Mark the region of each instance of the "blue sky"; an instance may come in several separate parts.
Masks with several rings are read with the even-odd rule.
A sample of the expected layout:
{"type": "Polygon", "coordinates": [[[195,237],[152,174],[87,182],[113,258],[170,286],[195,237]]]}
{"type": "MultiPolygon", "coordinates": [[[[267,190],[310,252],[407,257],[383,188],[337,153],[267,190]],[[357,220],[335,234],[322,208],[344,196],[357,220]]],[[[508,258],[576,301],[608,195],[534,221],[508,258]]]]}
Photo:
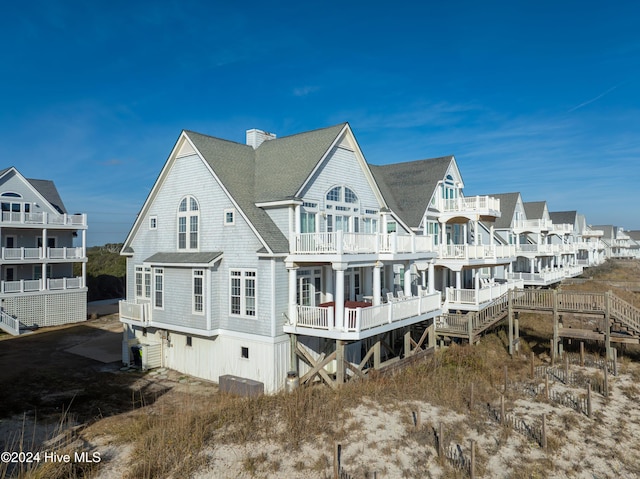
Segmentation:
{"type": "Polygon", "coordinates": [[[189,129],[243,143],[246,129],[259,128],[284,136],[348,121],[369,163],[382,164],[455,154],[464,179],[466,195],[521,191],[524,201],[547,200],[551,211],[579,210],[591,224],[611,224],[640,230],[640,34],[636,24],[640,14],[640,2],[531,1],[441,2],[342,2],[36,1],[5,4],[0,22],[3,49],[1,66],[0,155],[2,166],[15,166],[27,177],[54,180],[69,211],[89,214],[89,245],[123,241],[182,129],[189,129]]]}

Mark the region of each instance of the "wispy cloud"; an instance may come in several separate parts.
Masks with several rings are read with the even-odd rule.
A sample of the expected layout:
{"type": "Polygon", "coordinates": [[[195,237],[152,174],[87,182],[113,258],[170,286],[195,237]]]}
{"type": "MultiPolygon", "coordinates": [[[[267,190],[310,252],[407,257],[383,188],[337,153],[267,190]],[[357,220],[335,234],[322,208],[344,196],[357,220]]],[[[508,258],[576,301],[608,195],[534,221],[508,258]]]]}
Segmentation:
{"type": "Polygon", "coordinates": [[[618,88],[622,83],[618,83],[620,84],[615,85],[612,87],[601,93],[595,97],[582,103],[568,110],[568,114],[574,111],[584,107],[600,99],[611,92],[618,88]]]}
{"type": "Polygon", "coordinates": [[[297,97],[302,97],[307,96],[312,93],[316,92],[320,90],[320,87],[316,86],[306,86],[302,87],[298,87],[293,90],[293,95],[297,97]]]}

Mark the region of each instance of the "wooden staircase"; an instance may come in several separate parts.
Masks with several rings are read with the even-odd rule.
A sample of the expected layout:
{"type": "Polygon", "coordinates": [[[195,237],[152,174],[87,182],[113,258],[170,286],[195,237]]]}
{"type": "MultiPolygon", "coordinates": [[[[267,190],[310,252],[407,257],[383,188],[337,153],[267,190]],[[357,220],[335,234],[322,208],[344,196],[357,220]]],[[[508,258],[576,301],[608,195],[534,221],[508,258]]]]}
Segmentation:
{"type": "Polygon", "coordinates": [[[632,339],[640,340],[640,309],[625,301],[612,293],[592,293],[550,290],[528,289],[516,289],[507,292],[482,311],[463,314],[445,313],[435,319],[437,335],[468,339],[472,343],[481,334],[509,316],[509,308],[513,311],[522,311],[553,312],[555,317],[560,313],[568,313],[603,316],[611,333],[618,335],[625,335],[632,339]]]}

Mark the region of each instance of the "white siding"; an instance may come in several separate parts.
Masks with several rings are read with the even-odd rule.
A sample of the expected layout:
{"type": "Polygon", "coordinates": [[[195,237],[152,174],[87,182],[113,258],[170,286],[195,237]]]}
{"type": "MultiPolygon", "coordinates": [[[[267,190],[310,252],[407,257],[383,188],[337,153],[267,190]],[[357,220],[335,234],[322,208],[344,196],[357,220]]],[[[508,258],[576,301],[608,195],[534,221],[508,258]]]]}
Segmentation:
{"type": "Polygon", "coordinates": [[[149,329],[147,336],[142,336],[141,330],[135,329],[135,337],[141,343],[162,343],[163,366],[210,381],[217,382],[220,376],[228,374],[263,382],[267,393],[273,393],[283,388],[289,367],[289,343],[288,336],[281,336],[273,342],[269,340],[265,341],[258,336],[237,337],[233,336],[221,336],[210,338],[191,336],[191,346],[187,346],[187,335],[170,331],[168,340],[163,339],[160,333],[155,330],[149,329]],[[248,348],[249,358],[241,358],[241,347],[248,348]]]}

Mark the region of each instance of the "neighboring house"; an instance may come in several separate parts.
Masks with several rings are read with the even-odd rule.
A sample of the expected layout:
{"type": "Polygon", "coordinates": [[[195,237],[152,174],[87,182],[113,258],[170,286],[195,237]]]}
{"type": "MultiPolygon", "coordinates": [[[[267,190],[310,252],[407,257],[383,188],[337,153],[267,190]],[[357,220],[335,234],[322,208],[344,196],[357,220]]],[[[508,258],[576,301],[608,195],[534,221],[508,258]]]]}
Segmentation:
{"type": "Polygon", "coordinates": [[[3,310],[0,314],[0,327],[14,335],[28,328],[58,325],[86,320],[86,240],[87,220],[85,214],[68,214],[53,182],[46,180],[25,179],[14,166],[0,171],[0,236],[2,244],[0,260],[1,270],[0,295],[3,310]],[[74,274],[74,264],[81,264],[81,275],[74,274]],[[74,246],[74,240],[79,232],[81,237],[81,246],[74,246]]]}
{"type": "Polygon", "coordinates": [[[515,258],[515,247],[499,243],[493,231],[493,222],[501,216],[499,199],[488,196],[465,197],[463,193],[464,183],[454,156],[436,158],[371,167],[378,184],[382,185],[393,210],[418,234],[433,236],[438,255],[433,264],[434,272],[430,271],[430,282],[443,293],[444,309],[467,311],[479,311],[506,292],[510,287],[523,286],[521,282],[517,284],[510,284],[506,281],[496,282],[495,269],[511,263],[515,258]],[[483,221],[490,225],[484,228],[483,221]]]}
{"type": "MultiPolygon", "coordinates": [[[[383,341],[392,346],[406,336],[413,325],[431,323],[441,313],[440,294],[421,277],[412,276],[412,271],[425,271],[436,256],[432,236],[416,235],[388,203],[367,164],[347,123],[283,138],[258,130],[248,130],[246,145],[183,130],[125,242],[122,252],[127,258],[127,299],[120,304],[120,317],[125,326],[122,361],[129,362],[131,347],[140,344],[150,357],[157,353],[165,366],[216,382],[223,375],[232,375],[262,382],[267,392],[283,388],[288,370],[307,371],[326,356],[338,355],[358,365],[364,350],[383,341]],[[308,364],[297,361],[303,356],[308,364]]],[[[345,370],[336,369],[336,380],[344,378],[345,370]]],[[[322,371],[338,363],[326,361],[322,371]]]]}
{"type": "Polygon", "coordinates": [[[636,230],[628,231],[627,233],[631,239],[631,244],[630,248],[631,252],[633,258],[640,259],[640,231],[636,230]]]}
{"type": "Polygon", "coordinates": [[[602,231],[603,233],[601,240],[604,246],[604,254],[606,258],[619,259],[634,258],[634,252],[631,247],[632,243],[631,237],[627,233],[622,227],[610,225],[598,225],[592,227],[592,229],[602,231]]]}

